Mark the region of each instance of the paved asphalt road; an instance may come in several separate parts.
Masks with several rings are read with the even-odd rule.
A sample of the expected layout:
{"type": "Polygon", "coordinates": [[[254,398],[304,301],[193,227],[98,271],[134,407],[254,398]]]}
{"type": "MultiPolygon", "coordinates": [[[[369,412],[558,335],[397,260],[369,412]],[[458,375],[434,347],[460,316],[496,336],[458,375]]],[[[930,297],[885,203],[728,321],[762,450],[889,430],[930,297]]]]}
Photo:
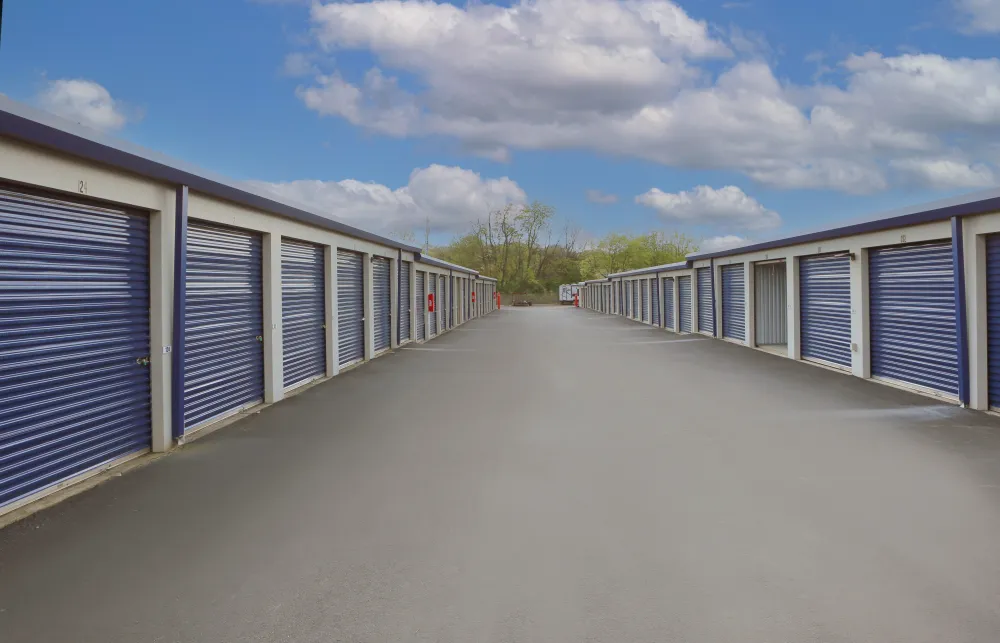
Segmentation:
{"type": "Polygon", "coordinates": [[[326,383],[0,532],[0,638],[4,643],[271,642],[390,642],[997,643],[1000,635],[1000,420],[908,393],[717,341],[675,336],[627,321],[564,308],[505,309],[416,350],[404,350],[326,383]]]}

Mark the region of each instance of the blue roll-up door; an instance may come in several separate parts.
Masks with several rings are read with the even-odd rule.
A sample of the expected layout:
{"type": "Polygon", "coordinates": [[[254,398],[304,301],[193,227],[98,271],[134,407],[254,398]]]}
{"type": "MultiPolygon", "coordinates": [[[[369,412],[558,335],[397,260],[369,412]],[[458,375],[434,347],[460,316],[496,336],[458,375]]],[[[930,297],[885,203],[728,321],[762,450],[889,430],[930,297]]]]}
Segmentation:
{"type": "Polygon", "coordinates": [[[712,283],[712,269],[708,267],[697,269],[698,307],[698,328],[699,332],[714,334],[714,307],[712,283]]]}
{"type": "Polygon", "coordinates": [[[647,278],[640,281],[641,289],[641,306],[640,311],[641,321],[645,322],[648,321],[649,297],[648,282],[647,278]]]}
{"type": "Polygon", "coordinates": [[[424,341],[426,338],[426,273],[422,271],[417,271],[415,280],[416,282],[416,294],[415,311],[416,317],[415,321],[416,337],[417,341],[424,341]]]}
{"type": "Polygon", "coordinates": [[[851,368],[851,307],[850,284],[850,257],[846,254],[803,257],[799,260],[800,315],[801,357],[805,359],[843,367],[851,368]]]}
{"type": "Polygon", "coordinates": [[[872,250],[869,257],[871,347],[872,351],[872,375],[954,395],[958,394],[958,357],[955,314],[954,276],[950,243],[933,243],[872,250]]]}
{"type": "Polygon", "coordinates": [[[440,298],[440,301],[437,307],[440,316],[439,325],[442,331],[447,330],[448,312],[448,291],[446,277],[441,275],[438,280],[438,290],[440,298]]]}
{"type": "Polygon", "coordinates": [[[364,263],[362,254],[338,249],[337,255],[338,265],[338,280],[337,284],[338,298],[338,362],[341,367],[364,359],[365,353],[364,320],[364,263]]]}
{"type": "Polygon", "coordinates": [[[371,261],[372,270],[373,305],[372,309],[373,317],[374,349],[376,353],[390,348],[391,342],[391,264],[389,260],[381,257],[373,257],[371,261]]]}
{"type": "Polygon", "coordinates": [[[721,268],[722,290],[722,315],[723,337],[745,342],[746,338],[745,293],[745,273],[743,264],[725,265],[721,268]]]}
{"type": "Polygon", "coordinates": [[[692,285],[690,276],[682,276],[678,278],[679,300],[679,320],[680,332],[688,333],[692,332],[692,285]]]}
{"type": "Polygon", "coordinates": [[[185,314],[184,421],[186,432],[204,423],[262,401],[264,393],[263,366],[263,317],[262,244],[260,235],[246,231],[193,222],[188,227],[185,314]]]}
{"type": "Polygon", "coordinates": [[[438,281],[436,276],[432,273],[428,273],[428,281],[429,291],[434,299],[434,311],[429,313],[429,336],[434,337],[438,332],[438,317],[440,313],[441,305],[438,299],[438,281]]]}
{"type": "Polygon", "coordinates": [[[995,234],[986,237],[986,242],[987,340],[988,395],[990,407],[994,409],[1000,408],[1000,234],[995,234]]]}
{"type": "Polygon", "coordinates": [[[449,279],[448,300],[448,307],[447,328],[453,328],[455,323],[456,303],[456,278],[450,275],[449,279]]]}
{"type": "Polygon", "coordinates": [[[662,279],[662,287],[664,306],[664,327],[672,330],[676,330],[674,316],[674,278],[667,277],[662,279]]]}
{"type": "Polygon", "coordinates": [[[411,339],[411,325],[412,321],[411,314],[413,303],[410,290],[410,284],[412,264],[406,261],[402,261],[401,265],[399,291],[399,334],[398,338],[400,343],[411,339]]]}
{"type": "Polygon", "coordinates": [[[282,238],[282,334],[283,356],[283,382],[286,390],[326,374],[326,341],[325,268],[324,249],[320,246],[282,238]]]}
{"type": "Polygon", "coordinates": [[[115,208],[91,206],[0,190],[0,435],[0,507],[120,458],[149,448],[151,435],[149,296],[149,219],[115,208]]]}
{"type": "Polygon", "coordinates": [[[654,277],[651,281],[651,297],[652,319],[653,326],[659,326],[661,318],[660,292],[658,280],[654,277]]]}

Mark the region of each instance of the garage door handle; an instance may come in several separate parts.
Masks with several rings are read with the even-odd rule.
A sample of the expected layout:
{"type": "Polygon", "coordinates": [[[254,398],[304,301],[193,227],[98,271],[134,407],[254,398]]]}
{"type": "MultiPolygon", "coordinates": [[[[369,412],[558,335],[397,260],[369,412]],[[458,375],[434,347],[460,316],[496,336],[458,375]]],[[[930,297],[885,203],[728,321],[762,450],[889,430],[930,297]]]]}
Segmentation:
{"type": "Polygon", "coordinates": [[[150,360],[149,356],[143,356],[145,357],[140,357],[135,360],[137,364],[143,366],[147,366],[150,364],[150,360]]]}
{"type": "Polygon", "coordinates": [[[259,342],[263,342],[263,336],[259,335],[254,338],[259,342]]]}

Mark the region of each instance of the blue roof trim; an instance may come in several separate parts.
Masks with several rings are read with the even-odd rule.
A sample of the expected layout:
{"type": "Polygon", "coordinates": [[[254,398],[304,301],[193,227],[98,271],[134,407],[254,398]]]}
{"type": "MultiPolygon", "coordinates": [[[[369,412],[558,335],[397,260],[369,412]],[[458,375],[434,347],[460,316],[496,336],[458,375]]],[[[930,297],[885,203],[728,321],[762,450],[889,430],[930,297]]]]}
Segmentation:
{"type": "Polygon", "coordinates": [[[696,253],[687,256],[688,261],[717,258],[820,241],[926,223],[945,221],[956,216],[967,216],[1000,211],[1000,190],[995,189],[933,202],[926,204],[901,208],[879,214],[856,223],[738,247],[716,252],[696,253]]]}
{"type": "Polygon", "coordinates": [[[316,211],[266,195],[229,179],[130,143],[116,139],[69,121],[26,106],[0,95],[0,135],[61,152],[177,186],[186,185],[191,190],[239,204],[269,212],[356,238],[411,252],[418,253],[420,249],[346,224],[316,211]]]}

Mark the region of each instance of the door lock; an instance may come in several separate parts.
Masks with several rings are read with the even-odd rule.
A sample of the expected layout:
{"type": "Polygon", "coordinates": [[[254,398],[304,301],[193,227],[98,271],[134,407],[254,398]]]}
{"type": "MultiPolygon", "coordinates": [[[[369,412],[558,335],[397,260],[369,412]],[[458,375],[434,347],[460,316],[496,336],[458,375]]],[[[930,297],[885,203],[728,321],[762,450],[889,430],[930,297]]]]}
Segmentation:
{"type": "Polygon", "coordinates": [[[255,339],[259,342],[263,342],[263,336],[259,335],[257,335],[255,339]]]}
{"type": "Polygon", "coordinates": [[[135,362],[139,365],[144,366],[148,366],[150,363],[150,357],[148,356],[142,356],[144,357],[136,358],[135,362]]]}

